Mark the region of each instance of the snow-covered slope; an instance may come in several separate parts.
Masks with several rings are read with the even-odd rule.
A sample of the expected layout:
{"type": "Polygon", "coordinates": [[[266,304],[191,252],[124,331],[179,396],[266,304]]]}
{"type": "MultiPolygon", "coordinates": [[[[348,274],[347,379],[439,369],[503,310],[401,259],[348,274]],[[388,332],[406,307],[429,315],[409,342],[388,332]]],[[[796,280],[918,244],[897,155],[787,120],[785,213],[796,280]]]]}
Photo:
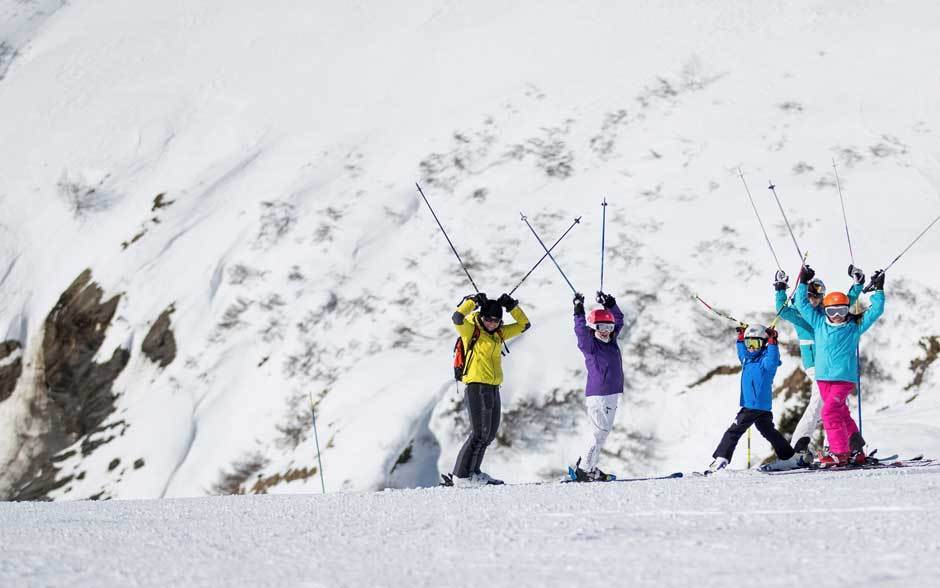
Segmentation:
{"type": "Polygon", "coordinates": [[[772,479],[756,472],[733,472],[715,477],[621,484],[515,486],[477,490],[429,489],[309,496],[208,497],[176,500],[0,504],[5,546],[0,558],[0,581],[5,585],[28,586],[317,586],[596,586],[617,585],[669,587],[746,585],[758,579],[763,586],[934,586],[940,569],[938,469],[783,475],[772,479]]]}
{"type": "MultiPolygon", "coordinates": [[[[606,285],[628,309],[632,327],[624,339],[627,396],[605,460],[614,471],[635,473],[701,467],[737,407],[736,375],[717,376],[691,387],[717,367],[734,365],[731,327],[690,300],[692,292],[746,320],[771,318],[773,264],[736,173],[743,168],[784,267],[795,274],[798,257],[765,186],[771,177],[810,261],[833,288],[847,287],[848,255],[830,160],[839,165],[858,264],[870,272],[888,263],[940,210],[940,117],[936,7],[928,3],[823,3],[704,7],[692,2],[577,7],[564,2],[309,4],[71,2],[65,5],[0,0],[0,31],[17,47],[0,83],[0,323],[9,396],[0,402],[0,495],[56,498],[188,496],[231,491],[304,492],[319,490],[309,400],[316,402],[327,490],[428,485],[449,468],[466,429],[450,368],[452,306],[470,289],[413,186],[420,180],[482,289],[495,295],[512,287],[542,253],[518,216],[524,211],[548,241],[582,217],[557,256],[578,289],[591,293],[599,283],[600,199],[610,202],[606,285]]],[[[570,290],[547,263],[516,292],[534,324],[506,359],[503,432],[486,459],[491,473],[513,481],[552,477],[581,450],[583,365],[570,332],[570,290]]],[[[935,359],[940,348],[936,264],[940,233],[934,231],[889,271],[887,313],[864,341],[866,438],[882,450],[940,453],[935,359]]],[[[791,353],[777,376],[780,384],[798,368],[791,353]]],[[[780,393],[780,412],[797,401],[780,393]]]]}

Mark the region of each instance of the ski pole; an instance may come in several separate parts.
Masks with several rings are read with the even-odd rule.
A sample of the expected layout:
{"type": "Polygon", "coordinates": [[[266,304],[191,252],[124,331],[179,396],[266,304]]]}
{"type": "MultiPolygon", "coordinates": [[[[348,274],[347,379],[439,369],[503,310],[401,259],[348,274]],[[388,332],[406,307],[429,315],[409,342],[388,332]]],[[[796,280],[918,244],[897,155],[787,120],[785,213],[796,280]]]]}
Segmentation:
{"type": "Polygon", "coordinates": [[[751,426],[747,430],[747,469],[751,469],[751,426]]]}
{"type": "Polygon", "coordinates": [[[800,270],[797,273],[797,279],[785,304],[776,314],[770,325],[773,329],[781,316],[783,309],[792,304],[795,298],[796,290],[799,284],[799,278],[808,255],[808,251],[803,254],[800,270]]]}
{"type": "Polygon", "coordinates": [[[559,265],[535,230],[529,222],[526,216],[520,212],[520,218],[524,221],[540,244],[546,252],[546,254],[554,264],[571,289],[573,293],[577,294],[577,290],[573,286],[559,265]]]}
{"type": "Polygon", "coordinates": [[[796,249],[799,257],[802,251],[798,244],[794,233],[785,213],[779,198],[775,190],[775,186],[771,180],[767,189],[771,190],[778,205],[778,207],[783,217],[796,249]]]}
{"type": "Polygon", "coordinates": [[[320,473],[321,487],[322,493],[325,494],[325,484],[323,475],[323,471],[320,448],[318,439],[318,435],[315,416],[315,410],[312,393],[309,393],[311,408],[311,413],[313,424],[317,452],[318,468],[320,473]]]}
{"type": "MultiPolygon", "coordinates": [[[[895,258],[882,272],[886,272],[910,249],[940,220],[940,216],[938,216],[895,258]]],[[[874,279],[872,279],[869,284],[865,287],[864,292],[871,292],[874,288],[874,279]]]]}
{"type": "Polygon", "coordinates": [[[739,167],[738,171],[751,205],[753,209],[758,221],[766,241],[776,262],[778,269],[782,269],[781,265],[770,240],[758,211],[743,174],[742,170],[739,167]]]}
{"type": "Polygon", "coordinates": [[[842,210],[846,234],[850,255],[850,259],[853,266],[855,265],[854,255],[847,219],[843,195],[840,181],[837,170],[837,166],[833,158],[832,160],[832,165],[834,172],[842,210]]]}
{"type": "Polygon", "coordinates": [[[538,261],[520,281],[509,293],[510,297],[534,271],[549,254],[567,235],[574,227],[575,225],[580,223],[582,217],[577,217],[568,228],[556,241],[548,250],[548,252],[541,257],[538,261]]]}
{"type": "Polygon", "coordinates": [[[858,421],[859,435],[863,437],[862,404],[862,400],[861,373],[861,361],[859,348],[857,345],[857,354],[858,376],[858,384],[857,388],[858,402],[858,421]]]}
{"type": "Polygon", "coordinates": [[[744,326],[745,324],[737,319],[725,313],[714,308],[706,302],[695,293],[692,297],[700,302],[708,309],[712,312],[721,317],[732,321],[738,324],[744,326]]]}
{"type": "Polygon", "coordinates": [[[606,218],[606,209],[608,205],[605,198],[602,204],[602,232],[601,255],[600,284],[600,292],[603,292],[604,276],[605,248],[606,218]]]}
{"type": "Polygon", "coordinates": [[[416,181],[417,189],[427,205],[445,238],[450,246],[457,259],[472,285],[476,293],[480,292],[468,270],[446,232],[420,186],[416,181]]]}

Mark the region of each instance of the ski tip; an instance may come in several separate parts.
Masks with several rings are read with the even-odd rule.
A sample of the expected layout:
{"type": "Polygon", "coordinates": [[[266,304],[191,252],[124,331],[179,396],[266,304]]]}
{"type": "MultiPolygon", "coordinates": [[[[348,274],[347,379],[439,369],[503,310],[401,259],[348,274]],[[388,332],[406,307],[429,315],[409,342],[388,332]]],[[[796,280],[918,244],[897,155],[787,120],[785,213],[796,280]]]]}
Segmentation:
{"type": "Polygon", "coordinates": [[[681,472],[674,472],[668,477],[673,478],[680,478],[684,477],[684,474],[681,472]]]}

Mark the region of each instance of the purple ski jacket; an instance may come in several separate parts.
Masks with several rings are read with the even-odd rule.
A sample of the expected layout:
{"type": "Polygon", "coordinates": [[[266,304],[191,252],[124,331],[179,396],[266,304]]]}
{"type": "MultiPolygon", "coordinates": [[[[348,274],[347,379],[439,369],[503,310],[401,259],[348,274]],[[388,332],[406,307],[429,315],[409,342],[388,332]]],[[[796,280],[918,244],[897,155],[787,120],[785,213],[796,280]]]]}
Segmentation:
{"type": "Polygon", "coordinates": [[[609,343],[605,343],[597,339],[591,329],[587,326],[585,316],[581,314],[574,314],[574,329],[577,339],[578,347],[584,355],[587,372],[587,383],[585,389],[586,396],[605,396],[624,392],[624,377],[621,352],[617,341],[617,337],[624,326],[624,316],[618,306],[614,305],[609,309],[615,318],[615,329],[609,343]]]}

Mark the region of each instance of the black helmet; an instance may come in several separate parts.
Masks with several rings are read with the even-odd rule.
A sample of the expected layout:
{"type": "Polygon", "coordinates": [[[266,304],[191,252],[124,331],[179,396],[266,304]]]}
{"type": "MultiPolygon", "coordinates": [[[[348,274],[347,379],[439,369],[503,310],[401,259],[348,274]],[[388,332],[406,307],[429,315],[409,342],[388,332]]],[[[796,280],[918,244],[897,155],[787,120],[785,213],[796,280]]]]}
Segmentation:
{"type": "Polygon", "coordinates": [[[487,300],[482,306],[480,312],[480,317],[502,321],[503,315],[503,309],[497,300],[487,300]]]}

